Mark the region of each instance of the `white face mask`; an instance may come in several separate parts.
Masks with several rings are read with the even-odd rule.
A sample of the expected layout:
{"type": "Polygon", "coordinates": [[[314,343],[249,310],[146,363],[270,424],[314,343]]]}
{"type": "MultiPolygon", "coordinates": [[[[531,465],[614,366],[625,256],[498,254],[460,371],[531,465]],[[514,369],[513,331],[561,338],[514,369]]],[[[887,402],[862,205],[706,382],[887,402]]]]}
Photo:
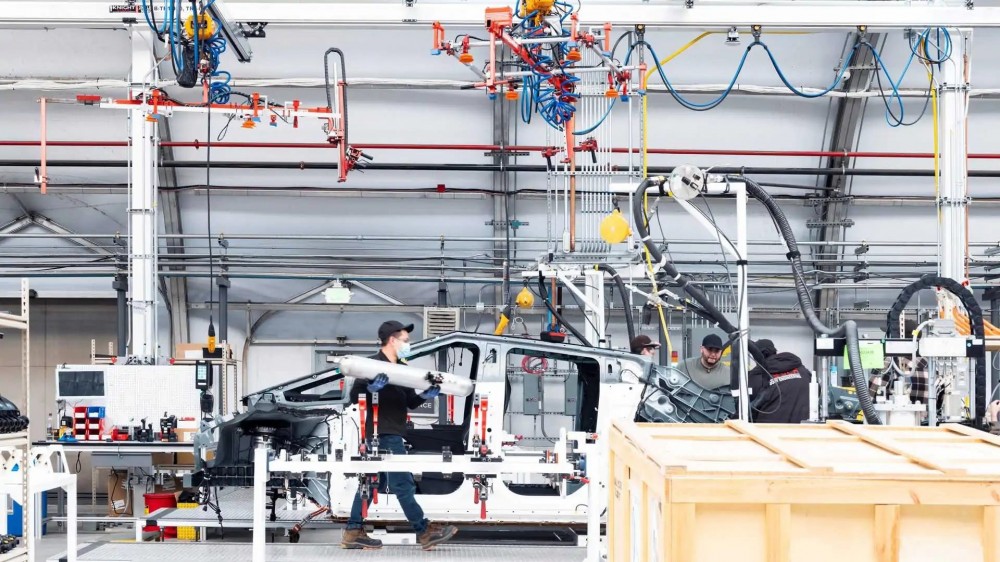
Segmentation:
{"type": "Polygon", "coordinates": [[[396,348],[396,354],[398,359],[405,359],[410,356],[411,351],[410,342],[404,342],[401,340],[396,340],[399,342],[396,348]]]}

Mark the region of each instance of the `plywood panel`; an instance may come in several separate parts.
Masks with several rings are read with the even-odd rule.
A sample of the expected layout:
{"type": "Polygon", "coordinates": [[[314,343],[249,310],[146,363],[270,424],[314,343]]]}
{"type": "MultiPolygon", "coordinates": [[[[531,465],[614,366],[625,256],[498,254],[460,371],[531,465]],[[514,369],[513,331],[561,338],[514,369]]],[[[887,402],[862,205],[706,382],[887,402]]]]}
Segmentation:
{"type": "Polygon", "coordinates": [[[735,560],[732,556],[733,552],[741,552],[739,562],[770,562],[767,557],[767,534],[765,505],[735,504],[733,505],[698,505],[696,511],[696,528],[692,537],[696,546],[694,562],[701,562],[735,560]]]}
{"type": "Polygon", "coordinates": [[[874,554],[875,544],[872,531],[873,521],[873,508],[869,506],[796,505],[791,507],[791,559],[796,562],[802,561],[815,562],[875,562],[874,554]]]}
{"type": "Polygon", "coordinates": [[[900,532],[903,539],[900,546],[900,559],[906,562],[935,562],[968,560],[973,561],[984,560],[982,532],[983,509],[974,507],[917,506],[902,506],[901,511],[900,532]]]}

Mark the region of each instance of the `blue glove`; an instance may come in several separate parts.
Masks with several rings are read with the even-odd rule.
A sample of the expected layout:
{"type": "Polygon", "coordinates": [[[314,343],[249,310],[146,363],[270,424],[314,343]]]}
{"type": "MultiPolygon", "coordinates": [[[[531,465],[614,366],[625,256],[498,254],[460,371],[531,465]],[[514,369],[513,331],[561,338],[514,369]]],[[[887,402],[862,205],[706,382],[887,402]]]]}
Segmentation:
{"type": "Polygon", "coordinates": [[[384,374],[379,374],[367,385],[367,389],[369,393],[376,393],[383,389],[389,382],[389,378],[384,374]]]}
{"type": "Polygon", "coordinates": [[[433,385],[423,392],[419,394],[419,397],[425,400],[435,399],[439,395],[441,390],[439,386],[433,385]]]}

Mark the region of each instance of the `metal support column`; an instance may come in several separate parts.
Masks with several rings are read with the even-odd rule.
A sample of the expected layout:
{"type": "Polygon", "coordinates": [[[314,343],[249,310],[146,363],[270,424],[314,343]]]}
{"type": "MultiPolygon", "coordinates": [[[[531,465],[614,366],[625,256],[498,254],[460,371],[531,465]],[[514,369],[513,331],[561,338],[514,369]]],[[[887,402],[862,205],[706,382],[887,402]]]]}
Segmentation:
{"type": "Polygon", "coordinates": [[[120,273],[115,276],[112,286],[116,292],[117,302],[117,346],[115,354],[119,357],[124,357],[128,356],[128,322],[129,318],[127,292],[128,292],[128,278],[126,274],[120,273]]]}
{"type": "Polygon", "coordinates": [[[269,477],[268,449],[264,446],[259,446],[254,449],[253,456],[254,461],[253,514],[252,541],[252,562],[265,562],[266,533],[265,522],[267,511],[267,484],[269,477]]]}
{"type": "MultiPolygon", "coordinates": [[[[158,302],[157,277],[157,219],[156,202],[158,175],[157,170],[158,121],[147,117],[144,105],[130,111],[130,141],[129,174],[132,182],[129,197],[129,252],[131,303],[131,355],[141,362],[154,362],[157,354],[156,322],[158,302]]],[[[149,94],[148,85],[156,76],[152,31],[148,29],[134,28],[130,32],[132,51],[130,98],[149,94]]]]}
{"type": "Polygon", "coordinates": [[[585,315],[588,321],[584,324],[585,335],[589,342],[598,347],[609,347],[605,326],[605,272],[594,269],[589,269],[584,271],[584,301],[586,306],[585,315]]]}
{"type": "Polygon", "coordinates": [[[737,270],[738,295],[737,314],[737,320],[740,336],[737,340],[737,354],[739,369],[739,385],[738,389],[739,407],[739,416],[741,421],[750,421],[749,412],[749,405],[750,401],[747,376],[749,363],[748,343],[749,335],[748,288],[747,274],[748,246],[747,206],[748,198],[745,183],[734,184],[736,192],[737,238],[736,245],[738,265],[737,270]]]}
{"type": "Polygon", "coordinates": [[[216,281],[218,286],[219,294],[219,323],[218,342],[228,342],[228,290],[231,284],[230,280],[225,276],[219,276],[216,281]]]}
{"type": "Polygon", "coordinates": [[[938,88],[940,165],[940,172],[937,203],[939,214],[938,238],[940,250],[939,261],[940,275],[964,284],[967,280],[968,246],[967,234],[968,212],[967,125],[967,116],[969,84],[967,53],[971,42],[971,30],[960,30],[954,39],[951,58],[942,65],[938,88]]]}

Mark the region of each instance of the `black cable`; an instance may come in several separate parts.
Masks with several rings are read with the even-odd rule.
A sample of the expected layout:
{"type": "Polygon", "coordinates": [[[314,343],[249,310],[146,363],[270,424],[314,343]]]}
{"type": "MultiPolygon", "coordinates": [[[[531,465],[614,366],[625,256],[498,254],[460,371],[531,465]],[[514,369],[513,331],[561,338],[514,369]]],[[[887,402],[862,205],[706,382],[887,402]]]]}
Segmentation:
{"type": "MultiPolygon", "coordinates": [[[[985,339],[985,332],[982,309],[972,293],[954,279],[929,275],[905,287],[892,306],[887,316],[887,328],[886,332],[889,337],[899,337],[899,316],[914,294],[926,288],[937,287],[943,288],[957,297],[965,307],[969,316],[970,331],[975,338],[981,340],[985,339]]],[[[985,361],[985,346],[983,353],[976,357],[975,378],[975,421],[980,425],[985,416],[986,384],[985,361]]],[[[935,392],[935,389],[928,389],[928,392],[935,392]]]]}
{"type": "Polygon", "coordinates": [[[599,263],[596,269],[609,273],[612,277],[617,287],[622,300],[622,304],[625,315],[626,327],[630,343],[636,336],[632,309],[629,305],[628,295],[627,290],[619,273],[615,268],[605,263],[599,263]]]}
{"type": "MultiPolygon", "coordinates": [[[[888,115],[897,126],[912,126],[921,120],[927,112],[931,98],[931,89],[933,88],[934,74],[934,70],[932,66],[930,69],[929,84],[922,109],[919,115],[912,121],[908,122],[904,122],[901,117],[897,117],[890,106],[889,99],[884,90],[881,80],[881,74],[878,59],[874,61],[875,68],[874,72],[880,97],[886,109],[888,115]]],[[[902,114],[902,98],[898,97],[900,108],[902,114]]]]}
{"type": "Polygon", "coordinates": [[[545,284],[544,276],[539,272],[538,281],[540,296],[548,309],[555,319],[560,325],[564,326],[579,340],[581,344],[590,347],[594,347],[577,329],[570,324],[566,322],[553,305],[549,297],[545,284]]]}
{"type": "Polygon", "coordinates": [[[206,235],[208,247],[209,259],[209,282],[210,288],[209,305],[210,319],[209,328],[213,333],[208,335],[214,336],[213,316],[214,308],[214,262],[212,232],[211,213],[211,183],[210,179],[211,169],[211,149],[212,145],[211,138],[211,105],[215,98],[209,97],[207,108],[206,166],[206,190],[207,231],[206,235]]]}

